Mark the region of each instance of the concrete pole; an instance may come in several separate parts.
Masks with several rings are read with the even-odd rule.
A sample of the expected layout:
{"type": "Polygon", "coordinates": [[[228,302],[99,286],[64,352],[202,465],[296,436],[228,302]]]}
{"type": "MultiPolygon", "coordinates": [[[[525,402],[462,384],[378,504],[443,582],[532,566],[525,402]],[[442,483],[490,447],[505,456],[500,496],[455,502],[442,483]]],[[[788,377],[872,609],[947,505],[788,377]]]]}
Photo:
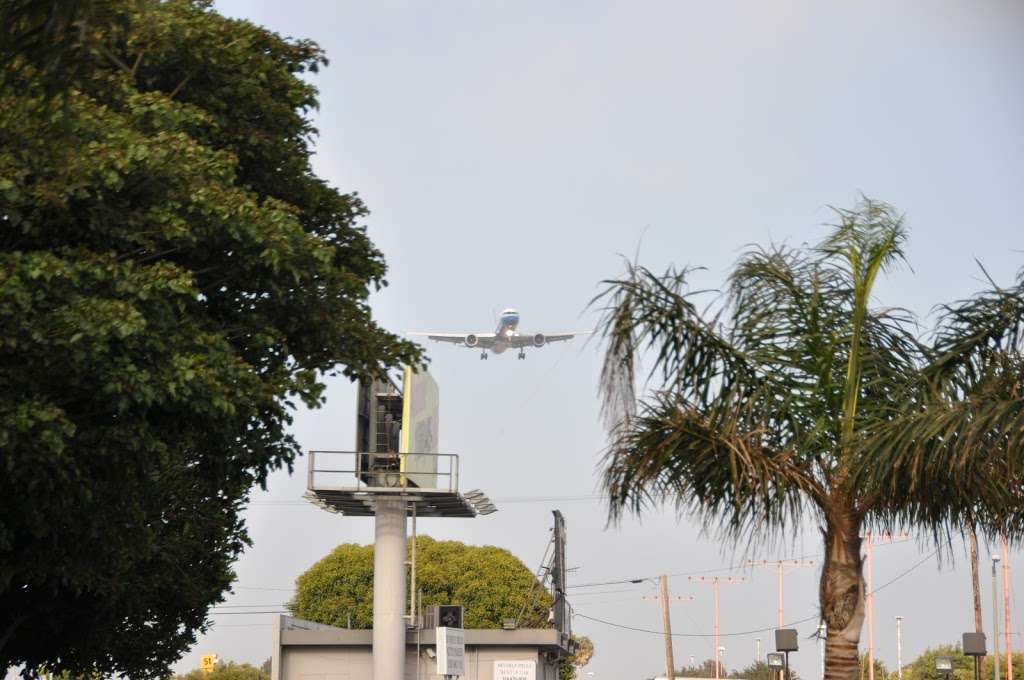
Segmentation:
{"type": "Polygon", "coordinates": [[[670,614],[668,595],[668,580],[665,574],[660,577],[660,596],[662,608],[666,655],[666,676],[667,680],[674,680],[675,676],[670,614]]]}
{"type": "MultiPolygon", "coordinates": [[[[778,592],[778,628],[781,629],[784,625],[784,575],[785,575],[783,562],[780,559],[777,564],[778,592]]],[[[777,680],[786,680],[781,669],[777,680]]]]}
{"type": "Polygon", "coordinates": [[[1011,589],[1008,544],[1008,538],[1004,535],[1002,539],[1003,567],[1003,589],[1004,611],[1005,644],[1006,648],[1006,680],[1013,680],[1012,637],[1011,596],[1011,589]]]}
{"type": "Polygon", "coordinates": [[[872,535],[869,531],[866,535],[866,604],[868,623],[868,644],[867,648],[868,680],[875,680],[874,667],[873,663],[874,659],[873,652],[874,645],[873,634],[873,606],[872,583],[872,535]]]}
{"type": "Polygon", "coordinates": [[[715,680],[719,680],[720,676],[720,633],[719,580],[716,576],[713,582],[714,606],[714,625],[713,630],[714,636],[715,658],[715,680]]]}
{"type": "Polygon", "coordinates": [[[761,638],[756,638],[756,643],[755,662],[759,663],[761,660],[761,638]]]}
{"type": "Polygon", "coordinates": [[[404,672],[406,627],[405,622],[406,502],[399,498],[392,499],[378,498],[375,504],[374,582],[373,601],[373,680],[403,680],[404,672]]]}
{"type": "Polygon", "coordinates": [[[897,666],[898,680],[903,680],[902,665],[902,624],[903,616],[896,616],[897,632],[897,666]]]}
{"type": "Polygon", "coordinates": [[[993,656],[994,680],[1000,680],[999,621],[998,592],[997,566],[1000,559],[998,555],[992,555],[992,592],[993,614],[993,642],[994,652],[993,656]]]}

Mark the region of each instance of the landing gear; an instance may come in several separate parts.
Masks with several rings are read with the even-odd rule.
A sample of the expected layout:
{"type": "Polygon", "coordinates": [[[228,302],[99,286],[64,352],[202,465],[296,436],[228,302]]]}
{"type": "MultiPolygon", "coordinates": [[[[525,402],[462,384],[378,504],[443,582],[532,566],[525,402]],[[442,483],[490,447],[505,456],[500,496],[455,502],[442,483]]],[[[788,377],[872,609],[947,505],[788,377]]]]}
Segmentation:
{"type": "Polygon", "coordinates": [[[482,360],[487,360],[488,358],[487,352],[486,351],[482,351],[480,358],[482,360]]]}
{"type": "Polygon", "coordinates": [[[517,358],[520,360],[524,360],[526,357],[525,351],[521,350],[520,351],[517,358]]]}

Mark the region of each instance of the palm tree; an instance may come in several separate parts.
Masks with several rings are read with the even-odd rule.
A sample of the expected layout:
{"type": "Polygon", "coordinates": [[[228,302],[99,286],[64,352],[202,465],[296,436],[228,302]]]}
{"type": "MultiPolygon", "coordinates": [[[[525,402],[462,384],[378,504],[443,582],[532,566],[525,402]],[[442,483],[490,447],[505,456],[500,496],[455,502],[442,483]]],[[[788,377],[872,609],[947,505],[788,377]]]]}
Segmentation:
{"type": "MultiPolygon", "coordinates": [[[[943,491],[959,478],[944,477],[946,468],[928,468],[928,455],[938,450],[952,472],[969,444],[946,429],[927,429],[959,407],[972,369],[992,380],[998,372],[982,368],[978,355],[986,340],[969,336],[975,322],[959,307],[949,307],[933,346],[919,340],[913,315],[901,309],[874,309],[868,305],[878,275],[902,262],[906,231],[890,206],[865,199],[852,210],[839,210],[829,238],[815,248],[752,247],[737,261],[722,304],[701,309],[696,304],[707,291],[690,291],[688,283],[692,270],[671,267],[661,276],[633,263],[594,300],[605,310],[600,326],[607,347],[601,376],[602,406],[610,441],[602,464],[611,520],[667,502],[733,542],[794,534],[808,517],[820,525],[825,551],[820,584],[821,615],[827,624],[826,679],[855,680],[858,674],[858,644],[864,616],[861,529],[927,524],[939,536],[942,528],[959,532],[958,521],[974,510],[983,529],[1009,520],[1008,498],[973,479],[969,493],[980,493],[971,505],[960,491],[952,500],[943,491]],[[648,394],[637,399],[638,361],[649,360],[648,394]],[[916,433],[899,439],[898,421],[916,433]],[[898,485],[911,484],[906,495],[898,485]]],[[[1009,337],[1024,317],[1024,304],[990,324],[985,333],[1019,347],[1019,337],[1009,337]]],[[[971,439],[976,444],[987,424],[997,429],[1008,423],[989,420],[971,439]]],[[[977,476],[980,468],[968,464],[958,469],[977,476]]],[[[1022,407],[1019,397],[1003,415],[1022,407]]],[[[1024,283],[1013,293],[1024,301],[1024,283]]],[[[961,305],[976,310],[977,299],[961,305]]]]}

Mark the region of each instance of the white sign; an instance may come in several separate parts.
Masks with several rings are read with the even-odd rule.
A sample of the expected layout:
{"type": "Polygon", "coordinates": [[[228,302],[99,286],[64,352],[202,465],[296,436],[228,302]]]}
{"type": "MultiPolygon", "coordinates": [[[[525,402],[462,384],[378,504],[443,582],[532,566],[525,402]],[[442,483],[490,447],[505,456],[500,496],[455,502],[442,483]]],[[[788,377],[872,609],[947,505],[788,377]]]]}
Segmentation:
{"type": "Polygon", "coordinates": [[[465,635],[463,629],[447,627],[436,627],[436,651],[437,675],[448,676],[461,676],[465,674],[465,635]]]}
{"type": "Polygon", "coordinates": [[[494,660],[493,680],[536,680],[536,661],[532,660],[494,660]]]}

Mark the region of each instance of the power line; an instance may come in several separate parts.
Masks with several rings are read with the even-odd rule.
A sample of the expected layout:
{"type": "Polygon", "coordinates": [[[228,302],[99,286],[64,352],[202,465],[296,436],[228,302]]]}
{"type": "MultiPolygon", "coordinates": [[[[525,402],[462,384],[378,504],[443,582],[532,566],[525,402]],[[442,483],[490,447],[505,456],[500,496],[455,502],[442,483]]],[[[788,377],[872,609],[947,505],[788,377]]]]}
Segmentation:
{"type": "MultiPolygon", "coordinates": [[[[625,625],[590,616],[574,611],[574,615],[582,618],[618,628],[657,635],[664,636],[664,632],[625,625]]],[[[876,593],[908,575],[932,558],[937,554],[939,550],[935,550],[892,579],[871,591],[872,594],[876,593]]],[[[777,626],[768,627],[747,631],[727,633],[720,633],[718,637],[737,637],[775,630],[777,626]]],[[[673,633],[672,637],[707,638],[714,637],[714,634],[702,633],[689,634],[679,633],[673,633]]],[[[816,614],[799,620],[790,622],[785,626],[792,626],[814,620],[819,619],[819,615],[816,614]]]]}
{"type": "MultiPolygon", "coordinates": [[[[573,615],[583,618],[618,628],[664,636],[664,632],[629,626],[612,622],[578,613],[573,615]]],[[[718,637],[732,637],[749,635],[757,633],[775,630],[778,626],[771,626],[747,631],[727,633],[720,633],[718,637]]],[[[672,637],[703,638],[710,638],[714,637],[714,633],[672,633],[672,637]]],[[[818,619],[818,615],[812,615],[812,616],[785,624],[791,626],[818,619]]]]}
{"type": "MultiPolygon", "coordinates": [[[[588,583],[568,585],[567,588],[579,588],[594,587],[606,585],[618,585],[630,583],[637,584],[657,579],[657,575],[620,580],[588,583]]],[[[734,565],[736,566],[722,567],[695,571],[671,573],[666,575],[670,577],[685,576],[690,576],[728,572],[743,571],[744,565],[734,565]]],[[[802,559],[810,555],[804,555],[797,558],[789,558],[792,559],[802,559]]],[[[821,553],[814,553],[809,556],[819,556],[821,553]]]]}

